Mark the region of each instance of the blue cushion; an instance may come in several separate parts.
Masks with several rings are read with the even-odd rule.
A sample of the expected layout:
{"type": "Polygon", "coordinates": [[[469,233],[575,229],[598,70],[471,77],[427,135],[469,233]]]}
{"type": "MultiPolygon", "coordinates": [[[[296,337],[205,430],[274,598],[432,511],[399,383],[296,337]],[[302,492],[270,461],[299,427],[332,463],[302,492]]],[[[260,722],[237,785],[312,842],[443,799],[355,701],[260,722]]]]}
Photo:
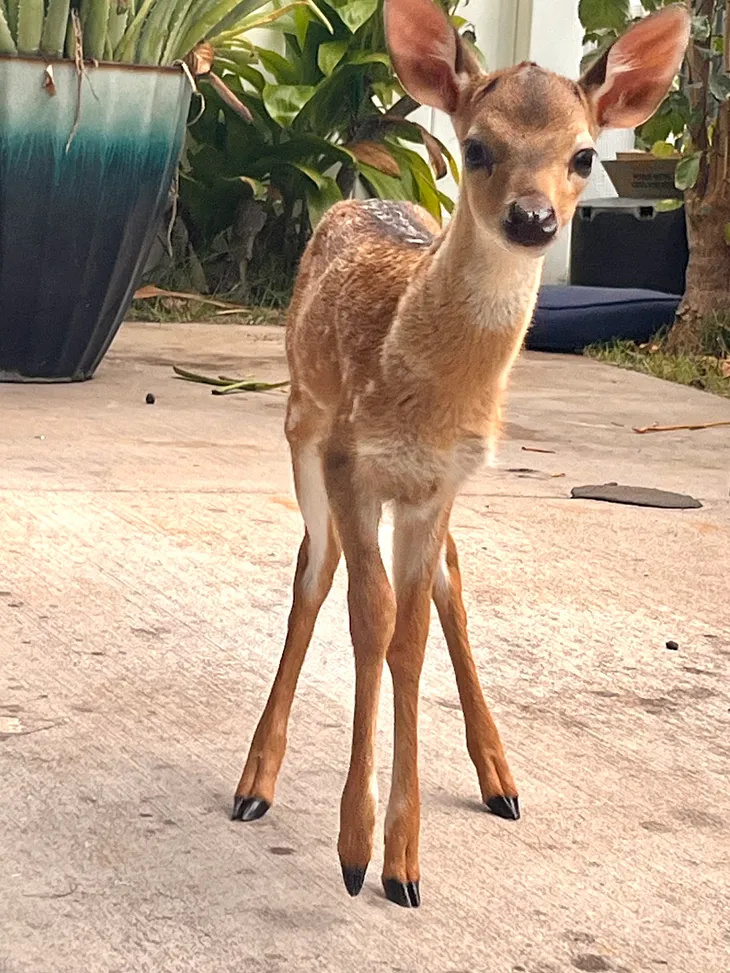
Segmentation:
{"type": "Polygon", "coordinates": [[[527,335],[527,348],[533,350],[568,353],[581,351],[588,345],[612,341],[616,339],[647,342],[657,331],[673,323],[681,297],[648,290],[560,285],[543,285],[540,291],[533,323],[527,335]]]}

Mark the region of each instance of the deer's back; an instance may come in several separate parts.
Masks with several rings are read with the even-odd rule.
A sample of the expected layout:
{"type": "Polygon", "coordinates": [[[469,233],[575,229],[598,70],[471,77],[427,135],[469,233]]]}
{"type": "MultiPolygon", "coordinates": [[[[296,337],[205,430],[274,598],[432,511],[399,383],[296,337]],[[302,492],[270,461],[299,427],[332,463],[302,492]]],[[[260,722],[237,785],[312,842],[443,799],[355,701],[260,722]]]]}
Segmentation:
{"type": "Polygon", "coordinates": [[[333,207],[321,222],[304,254],[296,283],[287,325],[287,352],[294,387],[307,391],[321,406],[335,408],[340,399],[344,375],[349,391],[357,393],[376,377],[383,343],[392,325],[399,301],[422,261],[432,247],[441,228],[426,211],[410,203],[369,200],[343,202],[333,207]]]}

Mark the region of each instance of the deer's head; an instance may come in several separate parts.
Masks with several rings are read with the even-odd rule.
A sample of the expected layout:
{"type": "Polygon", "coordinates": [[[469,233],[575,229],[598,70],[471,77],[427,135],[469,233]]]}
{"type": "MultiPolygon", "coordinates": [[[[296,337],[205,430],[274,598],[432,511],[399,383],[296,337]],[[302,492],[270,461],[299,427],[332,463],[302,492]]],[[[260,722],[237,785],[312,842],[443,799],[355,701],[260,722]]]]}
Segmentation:
{"type": "Polygon", "coordinates": [[[449,113],[463,152],[462,205],[467,205],[478,225],[504,246],[542,254],[561,228],[569,223],[592,170],[596,137],[605,128],[634,128],[650,118],[666,96],[679,69],[689,40],[690,18],[686,8],[678,4],[663,8],[632,26],[576,83],[529,62],[487,75],[433,0],[385,0],[386,35],[393,64],[402,84],[415,100],[449,113]]]}

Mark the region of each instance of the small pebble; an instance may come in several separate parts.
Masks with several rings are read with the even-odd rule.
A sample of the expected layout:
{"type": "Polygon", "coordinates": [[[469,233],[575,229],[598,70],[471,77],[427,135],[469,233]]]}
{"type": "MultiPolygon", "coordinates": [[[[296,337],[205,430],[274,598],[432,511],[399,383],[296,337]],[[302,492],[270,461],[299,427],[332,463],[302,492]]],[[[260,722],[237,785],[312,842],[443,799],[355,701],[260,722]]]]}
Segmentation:
{"type": "Polygon", "coordinates": [[[680,647],[676,641],[671,640],[666,642],[666,648],[673,651],[677,651],[680,647]]]}
{"type": "Polygon", "coordinates": [[[150,405],[155,404],[156,399],[153,393],[147,393],[146,398],[145,397],[146,404],[150,405]]]}

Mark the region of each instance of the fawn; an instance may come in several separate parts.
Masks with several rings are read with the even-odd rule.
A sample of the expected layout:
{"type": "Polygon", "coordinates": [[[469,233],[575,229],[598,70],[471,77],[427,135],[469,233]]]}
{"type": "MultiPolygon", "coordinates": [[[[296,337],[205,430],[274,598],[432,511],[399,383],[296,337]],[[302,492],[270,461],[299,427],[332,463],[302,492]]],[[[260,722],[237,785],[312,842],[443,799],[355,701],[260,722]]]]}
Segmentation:
{"type": "Polygon", "coordinates": [[[375,761],[376,720],[383,664],[387,660],[393,681],[395,730],[392,781],[386,816],[383,885],[387,898],[401,906],[418,907],[420,802],[417,757],[418,688],[434,598],[452,661],[466,727],[466,742],[486,808],[502,818],[519,819],[518,794],[497,729],[484,700],[468,638],[457,551],[448,527],[452,504],[466,478],[476,470],[497,433],[502,396],[534,310],[545,250],[571,218],[591,171],[596,136],[604,127],[637,127],[653,114],[673,84],[689,39],[690,17],[683,5],[668,6],[633,25],[576,83],[528,62],[487,75],[433,0],[385,0],[386,35],[393,65],[405,90],[418,102],[449,112],[463,151],[463,177],[458,205],[445,232],[417,205],[376,201],[348,201],[335,205],[319,224],[303,257],[288,319],[286,344],[292,382],[286,421],[296,492],[305,525],[293,586],[293,600],[283,655],[236,792],[232,818],[251,822],[269,810],[285,751],[288,721],[299,675],[319,610],[329,592],[342,551],[348,571],[348,605],[356,673],[351,759],[341,801],[338,851],[347,892],[359,894],[372,853],[377,800],[375,761]],[[384,504],[393,504],[393,588],[381,559],[377,532],[384,504]]]}

